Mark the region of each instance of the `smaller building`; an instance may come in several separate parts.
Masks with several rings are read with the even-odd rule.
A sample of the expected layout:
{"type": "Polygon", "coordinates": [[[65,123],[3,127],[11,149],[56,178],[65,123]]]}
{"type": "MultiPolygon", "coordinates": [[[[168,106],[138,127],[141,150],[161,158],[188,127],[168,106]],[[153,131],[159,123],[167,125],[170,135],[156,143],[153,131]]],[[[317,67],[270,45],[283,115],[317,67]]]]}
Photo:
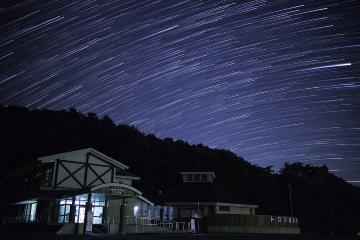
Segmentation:
{"type": "Polygon", "coordinates": [[[296,218],[286,216],[284,217],[264,215],[256,215],[256,211],[258,205],[249,203],[239,200],[239,196],[235,196],[232,192],[225,191],[222,186],[217,184],[215,172],[211,171],[185,171],[180,173],[182,177],[182,183],[167,192],[164,197],[165,205],[173,206],[174,210],[174,219],[177,223],[177,228],[181,228],[182,225],[187,226],[188,230],[192,232],[211,233],[226,232],[233,233],[301,233],[296,218]]]}
{"type": "Polygon", "coordinates": [[[228,201],[237,198],[235,197],[230,197],[231,193],[225,192],[222,188],[215,184],[216,174],[212,171],[188,171],[179,173],[182,175],[182,183],[167,192],[164,197],[165,205],[173,206],[174,210],[174,220],[179,223],[183,223],[193,232],[208,232],[208,219],[216,215],[255,215],[256,209],[258,206],[254,204],[247,204],[235,201],[228,201]]]}

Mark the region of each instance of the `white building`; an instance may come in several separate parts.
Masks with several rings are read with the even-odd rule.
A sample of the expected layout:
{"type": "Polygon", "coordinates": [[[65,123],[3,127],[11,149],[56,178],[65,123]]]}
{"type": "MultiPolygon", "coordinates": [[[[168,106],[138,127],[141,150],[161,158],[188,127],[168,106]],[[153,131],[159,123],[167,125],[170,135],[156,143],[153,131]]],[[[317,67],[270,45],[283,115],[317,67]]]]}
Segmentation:
{"type": "Polygon", "coordinates": [[[132,229],[126,229],[126,222],[131,221],[131,217],[149,217],[154,216],[154,204],[142,195],[142,192],[132,186],[133,181],[139,180],[139,177],[128,171],[129,167],[92,148],[88,148],[79,150],[41,157],[37,161],[27,165],[10,175],[4,188],[9,191],[7,202],[14,203],[6,221],[25,222],[38,222],[51,224],[56,223],[65,223],[61,233],[70,233],[92,231],[92,227],[98,224],[104,224],[108,226],[107,232],[114,233],[124,233],[132,229]],[[87,227],[83,228],[86,222],[87,227]]]}

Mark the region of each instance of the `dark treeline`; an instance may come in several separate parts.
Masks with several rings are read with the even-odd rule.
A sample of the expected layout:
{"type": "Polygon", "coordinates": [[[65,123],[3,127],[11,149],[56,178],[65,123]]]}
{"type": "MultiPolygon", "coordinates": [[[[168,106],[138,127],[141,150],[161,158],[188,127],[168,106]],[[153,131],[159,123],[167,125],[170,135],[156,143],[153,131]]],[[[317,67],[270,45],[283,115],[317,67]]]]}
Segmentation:
{"type": "Polygon", "coordinates": [[[256,214],[290,215],[289,184],[292,194],[294,215],[299,218],[302,231],[306,233],[319,234],[350,234],[360,231],[360,188],[352,186],[342,179],[329,172],[326,166],[318,167],[297,163],[285,164],[280,173],[274,173],[270,167],[266,168],[252,165],[242,158],[227,150],[211,149],[202,145],[191,145],[183,141],[174,141],[170,138],[160,139],[151,134],[145,134],[130,126],[124,125],[117,125],[107,116],[100,119],[95,113],[81,114],[72,108],[66,111],[34,110],[30,111],[25,108],[12,106],[6,107],[0,106],[0,131],[1,161],[0,176],[4,177],[17,168],[41,156],[84,148],[92,147],[130,166],[130,170],[142,178],[136,185],[151,199],[156,199],[160,191],[165,192],[175,186],[181,181],[179,172],[186,170],[213,170],[216,174],[216,183],[224,190],[233,194],[240,202],[261,205],[256,214]]]}

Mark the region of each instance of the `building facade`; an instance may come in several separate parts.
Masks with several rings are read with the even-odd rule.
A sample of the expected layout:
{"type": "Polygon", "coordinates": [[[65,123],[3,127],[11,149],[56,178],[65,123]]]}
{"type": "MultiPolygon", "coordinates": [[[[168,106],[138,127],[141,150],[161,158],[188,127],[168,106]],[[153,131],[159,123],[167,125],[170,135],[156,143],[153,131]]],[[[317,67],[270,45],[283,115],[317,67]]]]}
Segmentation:
{"type": "Polygon", "coordinates": [[[84,234],[88,232],[118,234],[145,232],[228,232],[299,233],[299,229],[297,219],[292,217],[264,216],[256,215],[257,204],[245,204],[216,184],[216,174],[212,171],[194,171],[180,172],[183,181],[174,188],[165,190],[160,200],[153,201],[145,197],[141,191],[133,186],[133,182],[141,178],[130,172],[128,166],[92,148],[87,148],[74,151],[51,155],[42,157],[12,173],[0,187],[2,195],[0,206],[0,224],[33,223],[58,226],[57,234],[84,234]]]}
{"type": "Polygon", "coordinates": [[[256,215],[256,209],[260,206],[253,204],[244,203],[244,200],[239,199],[239,196],[234,196],[231,191],[224,190],[222,185],[217,185],[215,172],[211,171],[185,171],[180,173],[182,176],[182,183],[169,191],[166,195],[165,200],[165,205],[173,206],[174,212],[174,219],[178,224],[183,223],[189,223],[187,226],[191,232],[210,233],[285,233],[298,234],[300,231],[297,218],[293,217],[285,216],[256,215]]]}
{"type": "Polygon", "coordinates": [[[93,230],[94,226],[107,224],[107,232],[114,233],[125,233],[127,217],[149,217],[155,215],[153,203],[143,196],[141,191],[133,187],[132,182],[141,179],[129,171],[129,167],[107,156],[92,148],[87,148],[38,158],[37,161],[25,166],[12,174],[2,186],[2,190],[7,193],[2,205],[11,206],[3,208],[3,222],[34,222],[48,224],[64,224],[63,233],[84,233],[93,230]]]}

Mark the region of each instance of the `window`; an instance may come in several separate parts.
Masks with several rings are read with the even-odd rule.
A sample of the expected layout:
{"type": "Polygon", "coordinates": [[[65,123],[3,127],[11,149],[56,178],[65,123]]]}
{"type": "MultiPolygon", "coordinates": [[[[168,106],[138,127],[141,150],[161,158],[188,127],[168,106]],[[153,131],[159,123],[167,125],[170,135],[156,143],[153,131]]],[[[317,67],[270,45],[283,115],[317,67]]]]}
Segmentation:
{"type": "MultiPolygon", "coordinates": [[[[93,201],[92,205],[95,206],[105,206],[105,201],[104,200],[102,201],[93,201]]],[[[86,202],[85,203],[86,205],[86,202]]]]}
{"type": "Polygon", "coordinates": [[[193,179],[192,174],[187,174],[186,177],[186,181],[190,182],[194,180],[193,179]]]}
{"type": "Polygon", "coordinates": [[[134,206],[133,210],[133,214],[135,217],[139,217],[140,215],[139,206],[134,206]]]}
{"type": "Polygon", "coordinates": [[[174,216],[174,211],[173,207],[168,207],[168,212],[169,220],[173,220],[174,216]]]}
{"type": "Polygon", "coordinates": [[[53,167],[51,164],[50,166],[46,166],[46,167],[47,168],[43,169],[42,176],[40,177],[41,179],[41,186],[44,187],[48,187],[52,186],[53,171],[53,167]]]}
{"type": "Polygon", "coordinates": [[[194,177],[194,181],[200,181],[200,175],[199,174],[195,174],[194,177]]]}
{"type": "Polygon", "coordinates": [[[146,203],[141,203],[142,209],[142,216],[144,217],[148,217],[148,204],[146,203]]]}
{"type": "Polygon", "coordinates": [[[189,208],[181,207],[180,210],[180,217],[184,218],[189,217],[191,217],[191,209],[189,208]]]}
{"type": "Polygon", "coordinates": [[[154,211],[154,216],[156,219],[160,219],[160,207],[159,206],[155,206],[154,211]]]}
{"type": "Polygon", "coordinates": [[[181,172],[181,173],[183,176],[183,181],[186,182],[212,182],[214,177],[212,176],[213,172],[193,172],[189,173],[185,172],[181,172]]]}
{"type": "Polygon", "coordinates": [[[204,211],[203,207],[191,206],[183,206],[185,207],[180,207],[180,217],[185,218],[190,218],[188,217],[197,218],[197,217],[202,218],[204,215],[204,211]]]}
{"type": "Polygon", "coordinates": [[[230,207],[228,206],[219,206],[219,211],[230,211],[230,207]]]}
{"type": "Polygon", "coordinates": [[[78,223],[84,223],[85,215],[85,206],[76,206],[76,211],[75,222],[78,223]]]}
{"type": "Polygon", "coordinates": [[[60,205],[59,208],[59,212],[58,223],[65,223],[69,221],[70,205],[68,204],[63,204],[65,205],[60,205]]]}
{"type": "Polygon", "coordinates": [[[207,174],[201,174],[201,181],[202,181],[206,182],[207,180],[207,174]]]}
{"type": "Polygon", "coordinates": [[[93,224],[101,224],[102,222],[103,207],[96,206],[92,208],[93,214],[93,224]]]}
{"type": "Polygon", "coordinates": [[[35,221],[35,217],[37,204],[36,202],[31,204],[30,217],[30,221],[35,221]]]}
{"type": "Polygon", "coordinates": [[[165,221],[168,217],[168,211],[166,210],[168,210],[167,206],[164,206],[163,209],[162,217],[165,221]]]}
{"type": "Polygon", "coordinates": [[[27,222],[31,222],[35,221],[36,214],[36,210],[37,204],[35,201],[34,203],[30,203],[25,205],[25,210],[24,208],[25,214],[24,214],[25,216],[25,221],[27,222]]]}
{"type": "Polygon", "coordinates": [[[72,199],[64,199],[60,201],[60,205],[67,204],[72,204],[72,199]]]}

